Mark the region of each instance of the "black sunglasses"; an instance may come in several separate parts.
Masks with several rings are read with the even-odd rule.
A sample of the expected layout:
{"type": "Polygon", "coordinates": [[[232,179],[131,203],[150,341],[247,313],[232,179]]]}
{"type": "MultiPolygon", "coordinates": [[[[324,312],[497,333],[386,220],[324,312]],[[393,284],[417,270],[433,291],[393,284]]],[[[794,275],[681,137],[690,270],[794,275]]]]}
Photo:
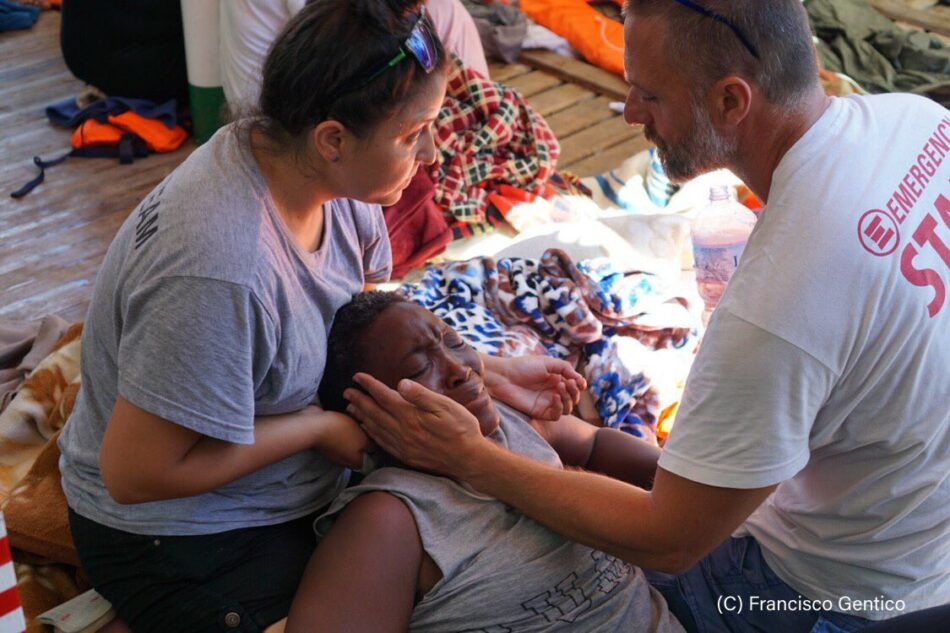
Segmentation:
{"type": "Polygon", "coordinates": [[[690,0],[673,0],[678,4],[715,20],[727,26],[736,36],[756,60],[761,59],[756,49],[749,40],[735,24],[725,17],[690,0]]]}

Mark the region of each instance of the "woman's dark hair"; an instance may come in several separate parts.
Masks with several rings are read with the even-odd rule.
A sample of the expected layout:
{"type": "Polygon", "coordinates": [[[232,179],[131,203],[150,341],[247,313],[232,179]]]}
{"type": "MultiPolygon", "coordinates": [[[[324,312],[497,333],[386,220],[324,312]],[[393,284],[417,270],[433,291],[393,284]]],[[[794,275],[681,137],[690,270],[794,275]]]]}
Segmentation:
{"type": "MultiPolygon", "coordinates": [[[[421,5],[420,0],[310,0],[298,14],[293,17],[276,39],[265,60],[257,126],[276,147],[287,147],[299,143],[305,133],[321,122],[331,119],[341,122],[356,135],[363,136],[378,123],[392,115],[409,95],[427,80],[428,76],[411,55],[363,86],[338,94],[342,86],[384,64],[396,55],[417,21],[421,5]]],[[[433,74],[443,72],[446,53],[431,28],[436,45],[436,62],[433,74]]]]}
{"type": "Polygon", "coordinates": [[[328,337],[327,348],[327,359],[322,380],[318,390],[320,402],[324,409],[341,412],[345,410],[347,403],[343,397],[343,392],[348,388],[355,387],[352,377],[362,367],[364,351],[359,344],[359,339],[362,334],[378,317],[381,313],[394,304],[408,302],[404,297],[392,292],[373,291],[358,294],[352,300],[337,311],[328,337]]]}

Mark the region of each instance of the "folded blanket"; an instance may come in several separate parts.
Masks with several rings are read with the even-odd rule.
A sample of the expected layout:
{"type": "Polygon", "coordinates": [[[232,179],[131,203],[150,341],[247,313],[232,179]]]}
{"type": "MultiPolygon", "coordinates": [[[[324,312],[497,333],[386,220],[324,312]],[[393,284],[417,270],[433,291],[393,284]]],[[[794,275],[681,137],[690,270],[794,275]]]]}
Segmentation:
{"type": "Polygon", "coordinates": [[[560,150],[555,136],[544,120],[518,92],[485,78],[478,73],[464,67],[456,57],[449,73],[446,98],[435,125],[437,158],[428,170],[436,186],[434,199],[437,204],[457,219],[469,223],[485,223],[489,192],[497,185],[502,183],[532,189],[542,187],[553,174],[560,150]]]}
{"type": "Polygon", "coordinates": [[[54,345],[54,351],[40,362],[29,374],[15,397],[0,415],[0,500],[6,497],[12,487],[24,477],[36,458],[47,443],[62,426],[77,392],[80,379],[79,359],[81,324],[76,324],[69,328],[59,341],[54,345]]]}

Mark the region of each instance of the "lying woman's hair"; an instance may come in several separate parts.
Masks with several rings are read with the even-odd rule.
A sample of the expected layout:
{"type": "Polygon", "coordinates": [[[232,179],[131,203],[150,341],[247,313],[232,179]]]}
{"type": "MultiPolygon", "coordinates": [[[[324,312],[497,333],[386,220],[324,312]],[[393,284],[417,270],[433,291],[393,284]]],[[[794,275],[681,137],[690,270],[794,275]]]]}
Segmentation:
{"type": "MultiPolygon", "coordinates": [[[[286,147],[306,137],[306,133],[322,121],[333,119],[342,123],[356,135],[363,136],[377,124],[397,111],[408,95],[413,93],[429,78],[411,54],[364,85],[352,83],[385,64],[396,55],[416,23],[421,5],[421,0],[311,0],[284,28],[268,53],[263,69],[263,80],[256,125],[276,147],[286,147]]],[[[429,22],[436,50],[433,74],[443,72],[445,61],[444,50],[429,22]]]]}
{"type": "Polygon", "coordinates": [[[327,359],[322,380],[318,390],[320,402],[324,409],[341,412],[345,410],[347,403],[343,397],[343,392],[348,388],[355,387],[352,377],[359,369],[363,362],[364,351],[357,341],[362,334],[378,317],[381,313],[394,304],[408,301],[394,292],[371,291],[358,294],[352,300],[337,311],[328,337],[327,350],[327,359]]]}

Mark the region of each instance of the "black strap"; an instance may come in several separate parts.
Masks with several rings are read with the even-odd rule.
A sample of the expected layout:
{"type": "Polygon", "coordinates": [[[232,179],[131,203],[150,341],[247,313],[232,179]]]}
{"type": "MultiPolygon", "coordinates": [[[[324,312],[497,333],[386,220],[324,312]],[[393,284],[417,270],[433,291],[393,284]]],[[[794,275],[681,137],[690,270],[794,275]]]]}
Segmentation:
{"type": "Polygon", "coordinates": [[[45,161],[39,156],[33,156],[33,163],[39,168],[39,172],[37,176],[25,184],[20,188],[10,194],[13,198],[18,199],[23,197],[29,193],[37,186],[43,182],[45,178],[45,169],[54,166],[59,165],[73,155],[73,150],[49,161],[45,161]]]}
{"type": "Polygon", "coordinates": [[[34,156],[33,161],[40,171],[38,175],[18,189],[10,194],[13,198],[18,199],[24,197],[45,180],[45,169],[58,165],[71,157],[104,158],[118,157],[120,164],[131,164],[135,158],[141,158],[147,156],[149,152],[148,148],[144,141],[132,133],[124,133],[117,146],[109,146],[87,147],[74,149],[54,159],[47,161],[38,156],[34,156]]]}

